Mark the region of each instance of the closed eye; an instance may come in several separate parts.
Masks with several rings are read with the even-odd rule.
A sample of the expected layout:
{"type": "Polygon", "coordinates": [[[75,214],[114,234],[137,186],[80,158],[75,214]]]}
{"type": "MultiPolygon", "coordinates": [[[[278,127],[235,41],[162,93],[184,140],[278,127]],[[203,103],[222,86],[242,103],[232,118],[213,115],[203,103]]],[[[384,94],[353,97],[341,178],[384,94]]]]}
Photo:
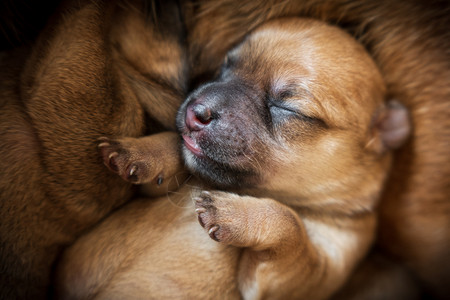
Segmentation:
{"type": "Polygon", "coordinates": [[[276,117],[277,115],[285,117],[306,117],[294,108],[282,101],[278,101],[270,98],[269,97],[267,106],[268,105],[270,111],[274,116],[272,117],[276,117]]]}
{"type": "Polygon", "coordinates": [[[282,123],[287,120],[291,118],[295,118],[301,121],[307,122],[312,124],[316,124],[327,127],[321,119],[314,117],[309,116],[304,114],[296,108],[293,107],[287,103],[283,101],[279,101],[269,98],[267,103],[271,116],[272,121],[275,125],[278,121],[278,123],[282,123]]]}

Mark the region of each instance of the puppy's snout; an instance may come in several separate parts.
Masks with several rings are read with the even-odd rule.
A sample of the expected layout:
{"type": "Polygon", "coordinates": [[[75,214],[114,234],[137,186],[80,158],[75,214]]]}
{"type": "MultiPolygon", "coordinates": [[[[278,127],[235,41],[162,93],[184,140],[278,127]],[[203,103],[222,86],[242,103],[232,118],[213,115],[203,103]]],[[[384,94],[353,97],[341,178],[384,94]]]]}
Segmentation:
{"type": "Polygon", "coordinates": [[[188,128],[192,131],[198,131],[208,125],[213,120],[213,116],[210,108],[203,104],[199,103],[193,103],[187,107],[186,116],[186,124],[188,128]]]}

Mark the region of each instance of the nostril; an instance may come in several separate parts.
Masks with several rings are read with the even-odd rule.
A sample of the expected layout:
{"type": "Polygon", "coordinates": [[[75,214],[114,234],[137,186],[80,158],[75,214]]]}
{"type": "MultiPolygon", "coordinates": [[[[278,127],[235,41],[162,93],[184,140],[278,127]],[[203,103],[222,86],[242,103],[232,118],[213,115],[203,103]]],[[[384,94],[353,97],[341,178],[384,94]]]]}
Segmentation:
{"type": "Polygon", "coordinates": [[[187,127],[191,130],[200,130],[205,126],[209,124],[213,119],[211,111],[209,108],[202,104],[195,104],[193,105],[188,107],[186,113],[186,123],[187,127]]]}
{"type": "Polygon", "coordinates": [[[206,125],[210,123],[212,119],[211,111],[209,108],[202,104],[197,104],[192,107],[195,117],[203,124],[206,125]]]}

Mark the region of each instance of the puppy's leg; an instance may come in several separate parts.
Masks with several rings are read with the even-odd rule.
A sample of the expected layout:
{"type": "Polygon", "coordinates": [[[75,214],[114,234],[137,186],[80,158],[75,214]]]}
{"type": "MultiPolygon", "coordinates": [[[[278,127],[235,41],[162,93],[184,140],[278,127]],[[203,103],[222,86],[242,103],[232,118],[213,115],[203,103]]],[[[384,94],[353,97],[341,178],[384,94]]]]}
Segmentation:
{"type": "Polygon", "coordinates": [[[160,185],[168,178],[173,176],[177,173],[183,171],[183,165],[180,156],[178,143],[179,137],[175,132],[164,132],[163,133],[137,138],[126,137],[117,139],[101,138],[98,146],[105,165],[111,170],[119,174],[123,179],[136,184],[153,183],[160,185]]]}
{"type": "Polygon", "coordinates": [[[351,217],[335,215],[327,216],[308,213],[303,221],[293,209],[271,199],[236,195],[229,192],[201,192],[200,197],[195,198],[196,211],[201,225],[206,229],[211,238],[219,242],[239,247],[245,247],[239,268],[239,286],[244,299],[324,299],[328,297],[340,287],[363,252],[368,248],[373,235],[375,221],[372,214],[351,217]]]}

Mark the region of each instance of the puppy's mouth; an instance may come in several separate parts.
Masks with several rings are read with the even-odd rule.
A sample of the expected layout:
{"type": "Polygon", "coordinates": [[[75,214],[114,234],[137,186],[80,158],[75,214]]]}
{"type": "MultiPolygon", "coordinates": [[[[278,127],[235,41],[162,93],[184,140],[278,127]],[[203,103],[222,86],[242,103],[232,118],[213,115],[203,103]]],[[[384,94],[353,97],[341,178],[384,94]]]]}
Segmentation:
{"type": "Polygon", "coordinates": [[[205,164],[212,165],[210,164],[224,166],[230,164],[230,168],[234,164],[223,157],[217,157],[217,148],[210,145],[215,143],[207,138],[204,133],[194,132],[190,132],[188,129],[181,134],[183,141],[183,151],[185,158],[189,158],[191,162],[195,161],[195,165],[199,164],[203,165],[205,164]]]}
{"type": "Polygon", "coordinates": [[[249,185],[254,185],[257,177],[253,170],[243,167],[248,160],[238,154],[231,160],[220,155],[216,147],[211,146],[212,141],[204,141],[201,134],[196,132],[192,133],[187,130],[181,134],[183,141],[183,154],[186,165],[192,172],[208,182],[212,185],[222,189],[242,187],[249,185]],[[202,142],[207,144],[202,147],[202,142]]]}
{"type": "Polygon", "coordinates": [[[190,136],[186,134],[182,134],[182,139],[183,137],[185,147],[193,154],[198,157],[204,157],[204,153],[200,146],[198,144],[195,139],[194,139],[190,136]]]}

